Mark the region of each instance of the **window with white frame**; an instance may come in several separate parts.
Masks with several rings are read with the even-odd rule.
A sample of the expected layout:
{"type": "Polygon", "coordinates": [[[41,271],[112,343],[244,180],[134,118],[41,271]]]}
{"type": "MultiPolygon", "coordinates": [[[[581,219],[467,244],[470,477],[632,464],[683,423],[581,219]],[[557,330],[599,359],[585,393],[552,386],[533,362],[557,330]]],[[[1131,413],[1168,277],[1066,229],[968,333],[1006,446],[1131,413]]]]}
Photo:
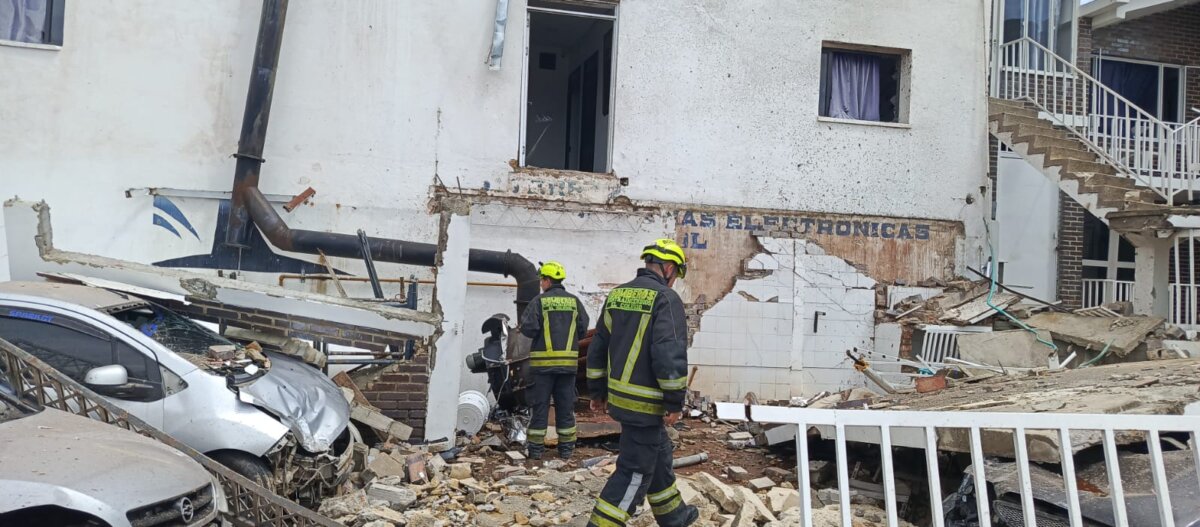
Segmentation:
{"type": "Polygon", "coordinates": [[[0,40],[30,44],[62,45],[63,14],[65,0],[0,0],[0,40]]]}
{"type": "Polygon", "coordinates": [[[1073,63],[1075,59],[1075,17],[1077,0],[1003,0],[1003,38],[1005,43],[1028,38],[1046,47],[1060,57],[1073,63]]]}

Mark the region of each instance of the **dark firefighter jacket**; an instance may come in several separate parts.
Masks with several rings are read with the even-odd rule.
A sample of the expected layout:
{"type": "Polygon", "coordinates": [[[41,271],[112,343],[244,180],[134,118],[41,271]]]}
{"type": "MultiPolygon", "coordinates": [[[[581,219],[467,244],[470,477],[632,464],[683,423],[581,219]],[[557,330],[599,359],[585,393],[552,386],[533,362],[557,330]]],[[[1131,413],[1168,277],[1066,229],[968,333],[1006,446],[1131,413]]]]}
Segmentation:
{"type": "Polygon", "coordinates": [[[587,364],[588,387],[591,397],[606,397],[609,412],[617,421],[633,426],[660,426],[663,414],[681,411],[686,387],[687,358],[686,354],[687,330],[683,304],[678,294],[669,288],[663,278],[645,269],[640,269],[635,279],[614,289],[608,296],[594,337],[588,349],[587,364]]]}
{"type": "Polygon", "coordinates": [[[588,315],[579,299],[567,292],[561,284],[556,284],[530,302],[522,316],[521,333],[532,339],[530,358],[531,372],[547,374],[569,374],[573,375],[577,373],[580,337],[587,332],[589,321],[588,315]]]}

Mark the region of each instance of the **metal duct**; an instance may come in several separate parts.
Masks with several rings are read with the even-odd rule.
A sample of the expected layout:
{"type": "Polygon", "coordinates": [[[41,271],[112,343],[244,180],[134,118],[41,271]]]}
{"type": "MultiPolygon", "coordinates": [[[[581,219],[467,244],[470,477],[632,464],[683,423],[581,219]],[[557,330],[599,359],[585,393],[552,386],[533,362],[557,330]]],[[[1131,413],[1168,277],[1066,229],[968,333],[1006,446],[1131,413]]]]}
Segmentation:
{"type": "MultiPolygon", "coordinates": [[[[228,229],[225,244],[244,248],[249,229],[256,225],[267,240],[276,247],[284,251],[351,258],[364,258],[360,240],[355,235],[291,229],[258,188],[260,168],[283,32],[288,0],[264,0],[240,138],[228,229]]],[[[517,280],[516,300],[518,320],[525,307],[540,291],[537,268],[527,259],[516,253],[476,249],[469,251],[468,270],[510,276],[517,280]]],[[[438,248],[432,244],[382,238],[368,237],[371,258],[377,261],[435,267],[438,248]]]]}

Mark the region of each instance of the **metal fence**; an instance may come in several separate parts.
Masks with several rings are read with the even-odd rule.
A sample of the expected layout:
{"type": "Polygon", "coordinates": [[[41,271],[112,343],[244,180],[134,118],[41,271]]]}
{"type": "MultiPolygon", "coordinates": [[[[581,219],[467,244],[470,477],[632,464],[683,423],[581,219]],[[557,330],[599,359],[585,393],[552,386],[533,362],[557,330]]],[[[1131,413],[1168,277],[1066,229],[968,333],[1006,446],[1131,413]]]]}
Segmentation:
{"type": "MultiPolygon", "coordinates": [[[[967,436],[975,489],[988,489],[982,437],[995,438],[997,432],[1012,434],[1021,500],[1020,507],[1025,526],[1041,525],[1036,514],[1031,481],[1031,464],[1027,440],[1027,431],[1050,431],[1059,446],[1061,470],[1071,527],[1085,525],[1080,510],[1080,499],[1071,432],[1096,431],[1102,433],[1102,445],[1112,507],[1117,526],[1131,526],[1127,513],[1121,471],[1117,455],[1117,434],[1131,431],[1145,433],[1160,526],[1175,526],[1167,473],[1164,466],[1161,433],[1168,432],[1188,433],[1192,443],[1192,457],[1199,468],[1200,458],[1195,456],[1195,441],[1200,431],[1200,416],[958,412],[810,409],[744,405],[739,403],[717,403],[717,416],[721,419],[797,425],[797,463],[803,525],[812,525],[813,512],[810,487],[808,428],[827,425],[835,430],[836,473],[840,504],[841,524],[846,527],[852,525],[846,431],[851,428],[878,431],[887,526],[898,526],[897,486],[893,460],[893,441],[899,432],[909,441],[916,435],[925,456],[931,511],[942,511],[943,504],[938,451],[939,435],[953,431],[967,436]]],[[[993,512],[987,492],[975,492],[979,525],[990,526],[993,512]]],[[[944,527],[944,516],[934,512],[932,525],[944,527]]]]}
{"type": "Polygon", "coordinates": [[[1133,300],[1133,281],[1129,281],[1102,279],[1082,279],[1082,308],[1088,308],[1114,302],[1124,302],[1133,300]]]}
{"type": "Polygon", "coordinates": [[[97,420],[156,439],[190,456],[216,477],[222,486],[227,499],[228,510],[224,518],[237,525],[308,526],[334,526],[338,524],[294,502],[279,496],[195,450],[143,422],[26,352],[0,338],[0,375],[4,376],[20,398],[33,403],[97,420]]]}

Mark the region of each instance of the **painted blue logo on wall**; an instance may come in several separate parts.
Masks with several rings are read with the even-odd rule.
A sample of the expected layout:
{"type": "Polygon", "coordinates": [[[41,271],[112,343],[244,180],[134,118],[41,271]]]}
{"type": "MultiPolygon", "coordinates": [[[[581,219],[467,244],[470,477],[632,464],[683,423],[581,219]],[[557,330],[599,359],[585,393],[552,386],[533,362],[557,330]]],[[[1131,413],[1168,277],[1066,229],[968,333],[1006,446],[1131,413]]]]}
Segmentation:
{"type": "MultiPolygon", "coordinates": [[[[199,240],[198,233],[178,207],[168,198],[160,195],[156,195],[153,202],[154,208],[157,209],[173,219],[192,234],[199,240]]],[[[155,212],[153,218],[153,224],[161,227],[181,238],[180,233],[173,224],[157,212],[155,212]]]]}

